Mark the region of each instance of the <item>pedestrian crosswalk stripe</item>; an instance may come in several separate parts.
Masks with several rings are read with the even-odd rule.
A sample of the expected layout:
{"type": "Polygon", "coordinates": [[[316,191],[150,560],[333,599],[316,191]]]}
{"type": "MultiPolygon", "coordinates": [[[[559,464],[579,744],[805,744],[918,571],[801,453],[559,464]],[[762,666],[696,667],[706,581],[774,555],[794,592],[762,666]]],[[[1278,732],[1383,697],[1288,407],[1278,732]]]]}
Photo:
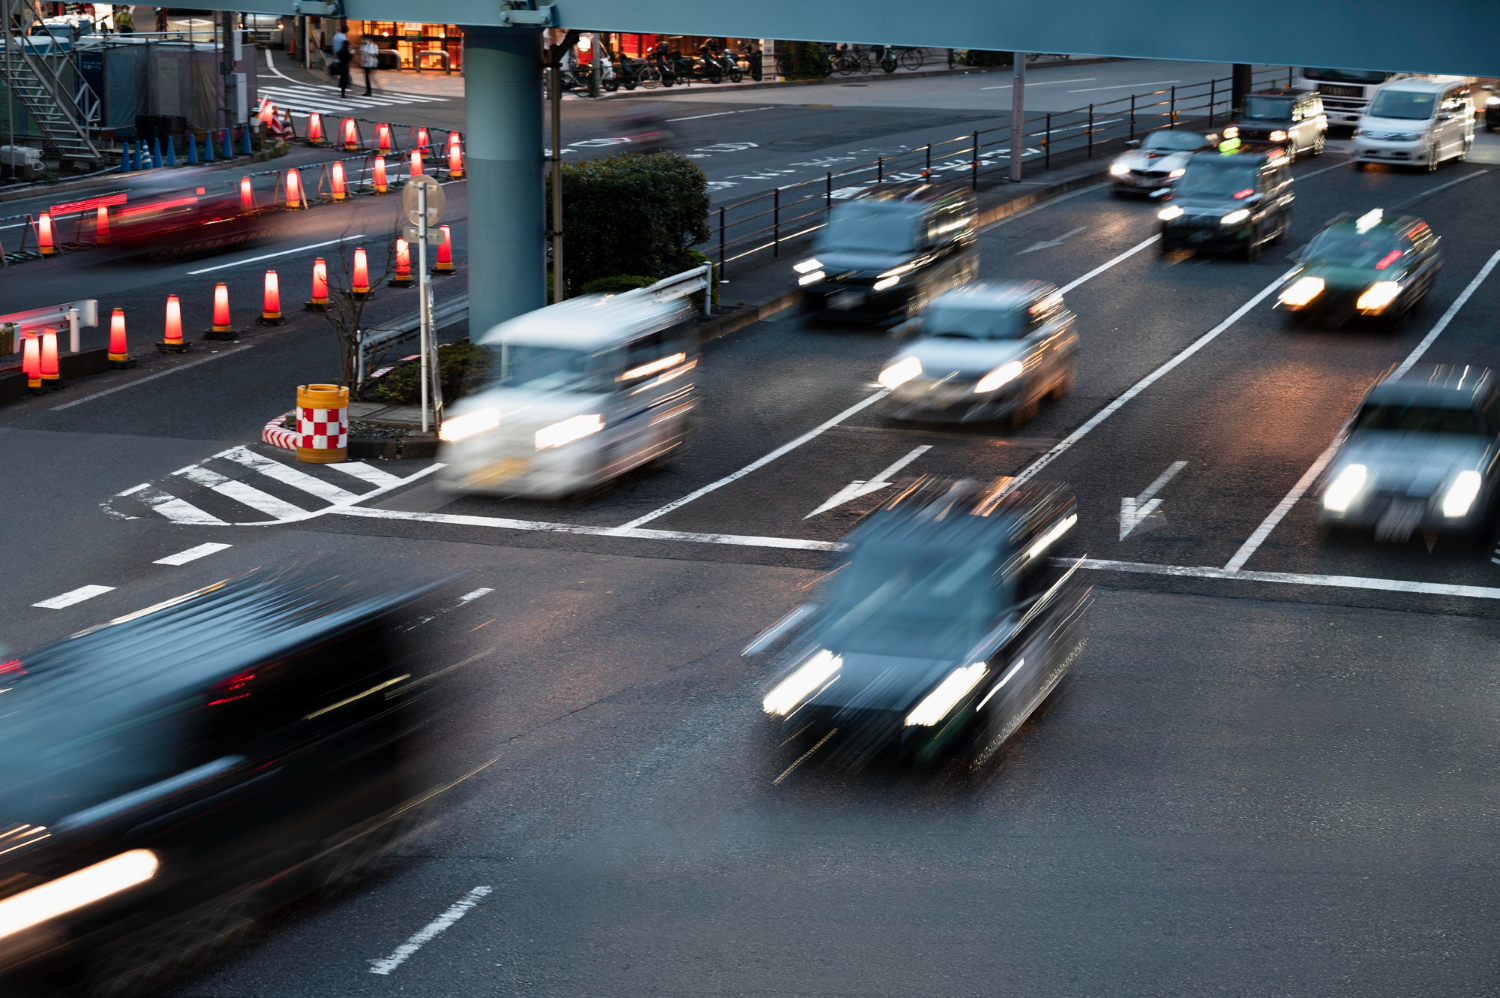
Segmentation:
{"type": "Polygon", "coordinates": [[[407,94],[386,94],[370,96],[339,96],[336,88],[263,87],[259,91],[276,106],[288,110],[295,116],[305,116],[310,113],[332,114],[374,109],[382,107],[444,102],[448,102],[447,98],[407,94]]]}
{"type": "Polygon", "coordinates": [[[325,467],[348,474],[376,486],[390,488],[402,483],[401,479],[377,468],[361,462],[345,462],[341,463],[325,465],[325,467]]]}
{"type": "Polygon", "coordinates": [[[282,519],[299,517],[308,511],[239,481],[229,479],[222,475],[197,465],[191,465],[173,473],[193,482],[275,518],[282,519]]]}
{"type": "Polygon", "coordinates": [[[351,502],[357,499],[357,495],[286,465],[254,453],[242,446],[230,449],[217,456],[260,472],[272,479],[309,493],[331,503],[351,502]]]}
{"type": "Polygon", "coordinates": [[[168,519],[176,522],[201,525],[228,525],[226,521],[207,513],[177,497],[161,491],[147,482],[117,494],[117,498],[133,497],[168,519]]]}

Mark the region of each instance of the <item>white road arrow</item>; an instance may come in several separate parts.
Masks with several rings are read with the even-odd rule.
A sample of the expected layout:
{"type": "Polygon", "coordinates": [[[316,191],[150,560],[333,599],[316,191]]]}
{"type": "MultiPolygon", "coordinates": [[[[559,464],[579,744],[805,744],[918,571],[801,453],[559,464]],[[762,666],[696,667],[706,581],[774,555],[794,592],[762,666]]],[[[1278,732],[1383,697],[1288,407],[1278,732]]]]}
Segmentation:
{"type": "Polygon", "coordinates": [[[1087,226],[1080,226],[1052,240],[1038,242],[1025,249],[1018,251],[1016,255],[1022,255],[1043,249],[1056,247],[1072,236],[1084,231],[1087,226]]]}
{"type": "Polygon", "coordinates": [[[1162,500],[1154,497],[1189,462],[1177,461],[1172,464],[1140,494],[1135,497],[1122,497],[1120,517],[1120,539],[1124,540],[1161,506],[1162,500]]]}
{"type": "Polygon", "coordinates": [[[920,445],[877,475],[876,479],[869,481],[857,480],[842,489],[804,518],[810,518],[849,502],[888,487],[893,483],[889,479],[928,450],[932,449],[930,445],[920,445]]]}

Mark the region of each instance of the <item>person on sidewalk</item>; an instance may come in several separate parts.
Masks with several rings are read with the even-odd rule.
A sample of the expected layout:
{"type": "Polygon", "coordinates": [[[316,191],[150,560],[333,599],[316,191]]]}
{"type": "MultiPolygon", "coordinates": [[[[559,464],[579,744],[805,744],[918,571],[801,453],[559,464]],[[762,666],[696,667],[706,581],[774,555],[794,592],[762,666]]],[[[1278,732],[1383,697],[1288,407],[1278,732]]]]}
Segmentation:
{"type": "Polygon", "coordinates": [[[333,38],[333,70],[339,86],[342,98],[347,96],[347,90],[350,83],[350,71],[352,59],[352,53],[347,32],[347,23],[341,23],[333,38]]]}
{"type": "Polygon", "coordinates": [[[121,34],[132,34],[134,30],[133,14],[131,6],[126,5],[115,8],[114,17],[115,30],[121,34]]]}
{"type": "Polygon", "coordinates": [[[158,6],[155,10],[155,16],[156,32],[161,33],[167,33],[169,28],[167,8],[158,6]]]}
{"type": "Polygon", "coordinates": [[[379,63],[379,48],[373,37],[366,33],[362,39],[359,49],[360,65],[363,71],[365,87],[364,96],[373,96],[372,80],[379,63]]]}

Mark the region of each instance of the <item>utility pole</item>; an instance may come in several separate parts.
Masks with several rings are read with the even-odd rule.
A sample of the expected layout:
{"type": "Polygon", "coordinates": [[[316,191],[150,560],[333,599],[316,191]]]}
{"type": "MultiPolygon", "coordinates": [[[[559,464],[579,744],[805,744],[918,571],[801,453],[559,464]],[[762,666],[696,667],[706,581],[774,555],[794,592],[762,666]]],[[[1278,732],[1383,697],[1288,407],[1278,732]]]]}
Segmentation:
{"type": "Polygon", "coordinates": [[[1013,82],[1011,134],[1009,152],[1009,181],[1020,182],[1022,178],[1022,159],[1024,152],[1024,123],[1025,103],[1024,99],[1025,71],[1025,53],[1013,52],[1013,82]]]}
{"type": "Polygon", "coordinates": [[[551,176],[552,214],[551,229],[553,290],[551,303],[558,303],[566,299],[562,200],[561,149],[561,61],[565,52],[575,44],[580,33],[576,30],[569,30],[560,42],[554,41],[548,49],[549,91],[551,115],[551,176]]]}
{"type": "Polygon", "coordinates": [[[1253,85],[1252,78],[1252,66],[1248,64],[1233,64],[1231,70],[1231,115],[1236,113],[1245,106],[1246,95],[1250,92],[1253,85]]]}

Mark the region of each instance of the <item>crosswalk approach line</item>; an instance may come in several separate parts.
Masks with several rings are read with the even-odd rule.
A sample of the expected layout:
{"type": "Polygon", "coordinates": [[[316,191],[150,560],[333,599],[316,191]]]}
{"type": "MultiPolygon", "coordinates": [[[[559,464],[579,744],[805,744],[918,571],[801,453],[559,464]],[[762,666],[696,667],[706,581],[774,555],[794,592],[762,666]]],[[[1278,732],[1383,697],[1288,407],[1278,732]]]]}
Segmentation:
{"type": "Polygon", "coordinates": [[[191,465],[172,473],[275,518],[284,519],[303,516],[308,511],[244,483],[231,479],[198,465],[191,465]]]}
{"type": "Polygon", "coordinates": [[[216,456],[260,472],[270,478],[303,491],[332,503],[343,503],[357,501],[359,496],[330,483],[314,477],[292,467],[254,453],[242,446],[230,449],[216,456]]]}

